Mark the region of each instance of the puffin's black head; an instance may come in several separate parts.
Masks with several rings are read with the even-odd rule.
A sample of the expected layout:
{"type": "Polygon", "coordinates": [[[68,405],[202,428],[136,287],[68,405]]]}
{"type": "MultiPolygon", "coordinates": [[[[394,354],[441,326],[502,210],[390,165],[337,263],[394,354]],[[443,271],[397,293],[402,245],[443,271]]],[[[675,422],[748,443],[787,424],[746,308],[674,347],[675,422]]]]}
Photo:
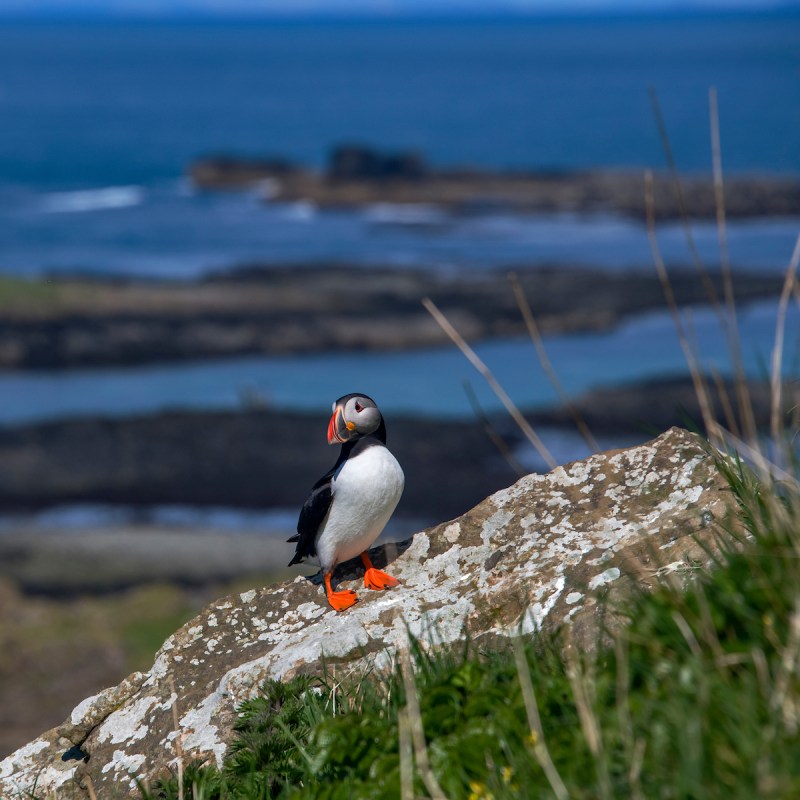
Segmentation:
{"type": "Polygon", "coordinates": [[[364,436],[375,434],[385,442],[385,427],[382,416],[374,400],[366,395],[358,393],[352,393],[339,398],[333,405],[332,409],[333,413],[328,426],[328,443],[332,444],[353,441],[364,436]]]}

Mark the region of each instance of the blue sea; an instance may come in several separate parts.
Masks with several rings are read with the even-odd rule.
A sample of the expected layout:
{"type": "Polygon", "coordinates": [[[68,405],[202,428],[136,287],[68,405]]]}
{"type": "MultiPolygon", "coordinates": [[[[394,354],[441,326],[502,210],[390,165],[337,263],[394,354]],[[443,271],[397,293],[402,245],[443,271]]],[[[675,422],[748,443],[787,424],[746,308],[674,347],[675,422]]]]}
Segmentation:
{"type": "MultiPolygon", "coordinates": [[[[460,273],[519,265],[589,265],[601,270],[653,269],[643,222],[611,215],[511,215],[452,218],[435,208],[399,209],[383,205],[356,211],[323,211],[306,203],[266,205],[256,193],[198,193],[184,177],[189,161],[211,153],[283,157],[321,167],[331,146],[348,140],[388,149],[418,149],[435,165],[558,170],[663,167],[664,159],[647,93],[650,85],[657,90],[679,168],[690,173],[710,173],[708,89],[718,87],[724,168],[728,171],[800,175],[800,15],[585,19],[274,22],[109,21],[3,22],[0,34],[0,271],[20,275],[73,271],[184,279],[246,263],[307,263],[388,264],[460,273]]],[[[460,382],[476,378],[460,355],[448,348],[389,355],[343,354],[208,362],[147,368],[0,375],[0,422],[16,423],[76,414],[149,412],[168,407],[235,407],[244,391],[254,388],[278,406],[326,409],[332,398],[353,388],[341,376],[354,376],[393,412],[466,417],[472,413],[460,382]]],[[[549,337],[550,356],[572,392],[686,369],[666,314],[647,314],[607,334],[549,337]]],[[[800,218],[731,221],[729,235],[734,267],[780,272],[786,268],[800,227],[800,218]]],[[[527,341],[511,340],[483,344],[481,351],[523,407],[553,400],[527,341]]],[[[774,304],[761,304],[744,316],[747,366],[756,375],[767,364],[774,334],[774,304]]],[[[723,343],[706,311],[698,310],[695,331],[717,369],[728,370],[723,343]]],[[[663,224],[659,242],[670,266],[691,262],[680,224],[663,224]]],[[[712,268],[719,262],[716,227],[710,222],[693,226],[699,251],[712,268]]],[[[487,409],[499,408],[492,394],[479,390],[487,409]]],[[[797,320],[790,316],[790,350],[797,320]]]]}

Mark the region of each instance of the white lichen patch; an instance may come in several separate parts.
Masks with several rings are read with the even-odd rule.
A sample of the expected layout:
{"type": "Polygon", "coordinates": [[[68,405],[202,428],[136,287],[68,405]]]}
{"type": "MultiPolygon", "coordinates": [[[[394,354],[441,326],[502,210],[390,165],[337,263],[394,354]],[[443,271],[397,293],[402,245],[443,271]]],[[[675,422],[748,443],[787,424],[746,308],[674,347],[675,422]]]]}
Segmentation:
{"type": "Polygon", "coordinates": [[[426,533],[422,532],[416,534],[413,538],[412,543],[408,549],[404,552],[402,557],[405,562],[410,560],[419,562],[426,557],[430,547],[430,541],[429,537],[426,533]]]}
{"type": "Polygon", "coordinates": [[[200,752],[213,754],[218,767],[222,767],[222,761],[226,748],[225,744],[220,740],[218,726],[212,723],[212,717],[224,702],[228,694],[226,675],[220,683],[219,689],[207,697],[195,708],[186,713],[179,721],[181,732],[184,733],[183,748],[185,752],[200,752]]]}
{"type": "Polygon", "coordinates": [[[73,725],[79,725],[89,716],[90,716],[99,698],[99,695],[92,695],[79,703],[72,711],[70,715],[70,720],[73,725]]]}
{"type": "Polygon", "coordinates": [[[621,573],[619,569],[615,567],[612,567],[607,569],[603,572],[595,576],[590,580],[588,585],[591,590],[595,590],[600,587],[609,583],[619,578],[621,573]]]}
{"type": "MultiPolygon", "coordinates": [[[[146,761],[146,757],[141,754],[130,755],[121,750],[115,750],[113,754],[112,759],[105,764],[102,769],[102,773],[115,772],[123,772],[129,775],[133,775],[138,776],[138,772],[146,761]]],[[[135,788],[135,781],[132,788],[135,788]]]]}
{"type": "Polygon", "coordinates": [[[60,745],[64,740],[52,742],[44,736],[23,746],[0,762],[0,798],[20,798],[32,796],[48,797],[56,794],[60,787],[71,782],[76,770],[76,764],[61,761],[60,757],[63,750],[60,745]]]}
{"type": "Polygon", "coordinates": [[[216,614],[211,613],[213,614],[209,614],[206,620],[206,624],[210,627],[218,627],[218,622],[216,614]]]}
{"type": "Polygon", "coordinates": [[[186,640],[183,646],[189,645],[198,640],[203,634],[203,625],[196,625],[187,629],[186,634],[186,640]]]}
{"type": "Polygon", "coordinates": [[[547,599],[543,602],[537,602],[532,605],[525,614],[522,623],[522,632],[527,634],[532,633],[540,629],[549,613],[555,605],[562,593],[565,585],[565,580],[563,576],[559,576],[549,582],[548,585],[540,588],[539,593],[547,595],[547,599]]]}
{"type": "Polygon", "coordinates": [[[485,546],[490,545],[494,536],[500,531],[504,529],[507,524],[513,517],[513,513],[505,510],[499,510],[483,523],[481,534],[481,538],[485,546]]]}
{"type": "Polygon", "coordinates": [[[576,591],[574,591],[569,593],[565,599],[565,602],[569,605],[573,605],[578,602],[583,598],[583,594],[576,591]]]}
{"type": "Polygon", "coordinates": [[[305,603],[297,607],[296,612],[297,616],[306,620],[314,619],[326,613],[327,609],[316,603],[311,602],[305,603]]]}
{"type": "Polygon", "coordinates": [[[457,522],[452,522],[444,530],[442,534],[446,541],[450,542],[451,544],[458,541],[461,531],[461,525],[457,522]]]}
{"type": "Polygon", "coordinates": [[[256,590],[249,590],[244,592],[239,595],[242,602],[248,604],[254,600],[256,596],[256,590]]]}
{"type": "Polygon", "coordinates": [[[98,733],[98,741],[116,744],[142,739],[146,736],[148,729],[145,718],[152,707],[158,704],[158,700],[152,696],[142,697],[115,711],[106,718],[100,727],[98,733]]]}
{"type": "Polygon", "coordinates": [[[50,747],[50,742],[43,738],[35,740],[21,748],[0,762],[0,778],[8,778],[16,772],[23,771],[34,762],[36,756],[50,747]]]}

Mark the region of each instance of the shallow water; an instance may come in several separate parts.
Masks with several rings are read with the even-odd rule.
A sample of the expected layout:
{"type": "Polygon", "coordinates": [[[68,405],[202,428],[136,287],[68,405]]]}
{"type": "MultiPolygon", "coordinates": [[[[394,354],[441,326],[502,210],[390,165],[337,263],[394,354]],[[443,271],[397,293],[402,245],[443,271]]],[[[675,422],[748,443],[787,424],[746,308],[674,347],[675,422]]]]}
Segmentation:
{"type": "MultiPolygon", "coordinates": [[[[462,383],[469,380],[486,411],[500,410],[501,404],[455,347],[445,347],[397,353],[333,353],[304,356],[256,357],[119,369],[42,372],[24,371],[0,374],[0,424],[38,421],[67,415],[151,413],[166,409],[236,409],[254,397],[273,407],[326,412],[332,399],[358,388],[373,395],[386,413],[470,418],[473,414],[462,383]]],[[[634,318],[609,333],[545,336],[547,351],[567,391],[574,396],[593,387],[638,381],[663,374],[686,374],[686,362],[667,312],[656,312],[634,318]]],[[[553,404],[557,399],[540,366],[529,339],[515,338],[480,344],[476,349],[520,407],[529,408],[553,404]]],[[[762,302],[739,310],[739,320],[743,354],[749,375],[764,376],[774,342],[776,302],[762,302]]],[[[711,310],[703,308],[689,312],[690,325],[704,364],[726,374],[731,372],[726,341],[711,310]]],[[[794,306],[788,316],[784,365],[785,374],[795,373],[799,316],[794,306]]]]}

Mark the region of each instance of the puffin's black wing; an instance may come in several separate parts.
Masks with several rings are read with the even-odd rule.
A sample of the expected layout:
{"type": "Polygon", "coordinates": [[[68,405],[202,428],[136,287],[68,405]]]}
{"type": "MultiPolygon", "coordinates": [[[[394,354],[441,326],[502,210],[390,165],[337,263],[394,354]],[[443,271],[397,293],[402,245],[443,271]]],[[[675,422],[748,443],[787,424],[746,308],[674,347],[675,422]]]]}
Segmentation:
{"type": "Polygon", "coordinates": [[[332,480],[339,463],[315,483],[310,494],[301,509],[297,525],[297,534],[289,538],[287,542],[297,542],[296,551],[288,566],[301,562],[307,556],[316,556],[315,539],[320,526],[330,507],[332,500],[332,480]]]}
{"type": "Polygon", "coordinates": [[[297,542],[296,552],[289,564],[291,566],[309,556],[317,556],[315,540],[321,524],[329,510],[332,500],[332,481],[357,444],[363,444],[363,439],[357,443],[350,441],[342,445],[339,456],[334,466],[315,483],[310,494],[301,509],[297,525],[297,534],[289,538],[287,542],[297,542]]]}

